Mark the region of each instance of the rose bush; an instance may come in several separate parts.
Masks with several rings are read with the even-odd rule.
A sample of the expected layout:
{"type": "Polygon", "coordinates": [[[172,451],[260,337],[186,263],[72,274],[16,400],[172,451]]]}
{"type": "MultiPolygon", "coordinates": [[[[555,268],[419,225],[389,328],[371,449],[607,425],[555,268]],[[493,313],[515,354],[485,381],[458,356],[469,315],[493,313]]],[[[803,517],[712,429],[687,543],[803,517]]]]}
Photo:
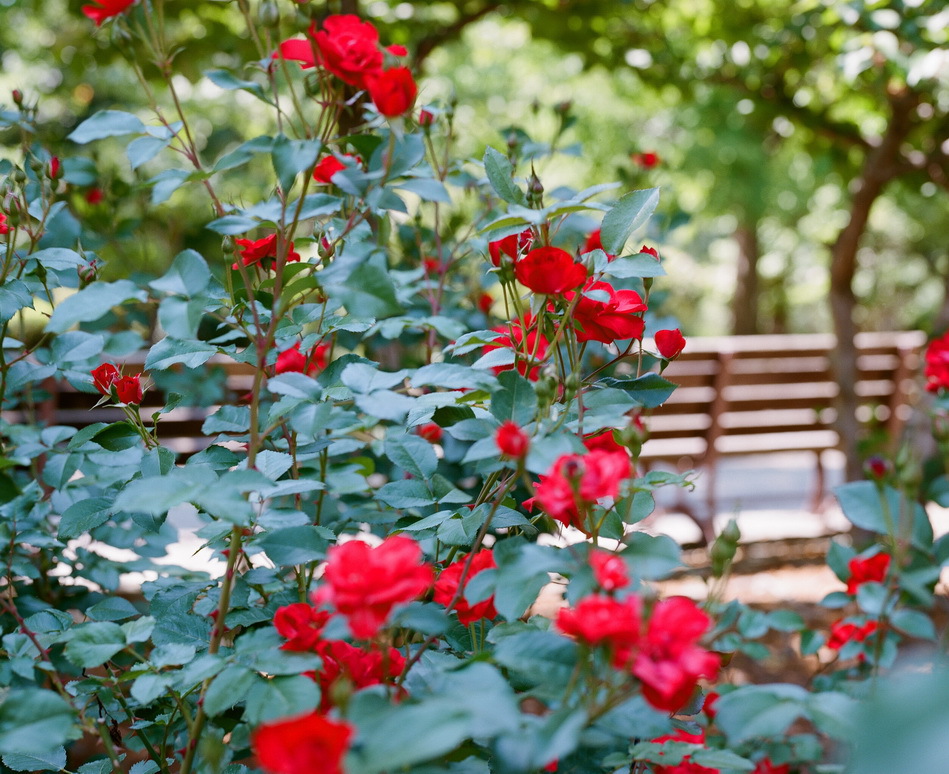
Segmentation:
{"type": "Polygon", "coordinates": [[[709,549],[709,599],[659,598],[654,584],[681,564],[676,543],[635,528],[653,511],[658,487],[689,485],[689,476],[642,469],[638,460],[649,417],[675,389],[658,371],[688,345],[679,330],[660,329],[649,303],[653,283],[664,274],[657,249],[625,250],[659,202],[655,188],[601,201],[615,186],[548,192],[523,159],[488,148],[479,164],[451,157],[452,106],[432,106],[415,116],[416,82],[372,23],[350,16],[329,16],[297,38],[248,30],[261,58],[244,73],[207,70],[225,100],[245,91],[271,119],[271,135],[247,138],[210,159],[177,99],[168,18],[149,3],[113,2],[82,9],[121,40],[136,40],[134,66],[153,64],[166,80],[171,103],[148,116],[103,109],[73,128],[65,148],[45,149],[30,140],[38,110],[21,96],[0,121],[23,136],[18,164],[3,164],[0,395],[0,537],[4,546],[0,742],[3,766],[20,771],[209,773],[638,771],[671,772],[805,771],[834,759],[833,741],[854,738],[848,721],[869,677],[893,664],[902,642],[936,636],[929,615],[939,565],[949,553],[897,473],[843,486],[838,495],[847,518],[878,537],[864,552],[835,544],[828,558],[843,587],[824,602],[842,615],[830,632],[815,632],[789,610],[763,613],[719,597],[741,536],[731,523],[709,549]],[[222,253],[181,252],[161,278],[101,280],[65,196],[90,163],[80,147],[124,140],[132,167],[148,169],[155,208],[189,183],[206,193],[222,253]],[[816,664],[813,685],[734,685],[726,665],[735,654],[766,659],[768,631],[793,635],[816,664]],[[155,412],[139,408],[160,384],[201,384],[218,358],[251,366],[249,392],[219,399],[206,417],[181,393],[165,389],[155,412]],[[52,393],[71,388],[101,399],[103,421],[50,424],[41,409],[52,393]],[[219,559],[220,573],[166,563],[184,517],[198,523],[195,537],[219,559]],[[202,417],[202,449],[177,456],[161,422],[190,409],[202,417]],[[553,577],[567,581],[564,608],[543,617],[532,606],[553,577]],[[601,217],[597,235],[569,236],[578,211],[601,217]],[[219,192],[232,175],[242,182],[240,199],[229,201],[219,192]],[[38,336],[26,335],[29,310],[44,316],[38,336]],[[146,350],[141,374],[121,363],[146,350]],[[91,739],[98,740],[87,760],[72,760],[91,739]],[[457,202],[468,215],[447,217],[457,202]]]}

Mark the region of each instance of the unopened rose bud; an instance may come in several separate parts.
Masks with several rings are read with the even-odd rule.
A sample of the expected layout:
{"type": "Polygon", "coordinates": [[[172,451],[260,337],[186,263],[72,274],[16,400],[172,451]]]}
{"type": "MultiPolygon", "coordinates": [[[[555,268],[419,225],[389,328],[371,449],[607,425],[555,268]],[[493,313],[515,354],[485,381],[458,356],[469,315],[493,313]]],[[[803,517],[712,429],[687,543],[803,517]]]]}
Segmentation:
{"type": "Polygon", "coordinates": [[[423,128],[427,128],[431,126],[434,122],[435,118],[433,114],[428,110],[422,109],[420,112],[418,122],[423,128]]]}
{"type": "Polygon", "coordinates": [[[232,237],[228,236],[224,236],[222,240],[221,248],[224,255],[229,257],[229,256],[233,255],[235,246],[232,237]]]}
{"type": "Polygon", "coordinates": [[[725,540],[736,545],[740,542],[741,536],[741,532],[736,520],[731,518],[721,533],[721,537],[725,540]]]}
{"type": "Polygon", "coordinates": [[[272,28],[278,26],[280,17],[279,9],[276,3],[271,0],[266,0],[260,4],[258,11],[258,21],[262,26],[272,28]]]}
{"type": "Polygon", "coordinates": [[[864,470],[867,476],[872,480],[881,481],[887,477],[891,471],[892,467],[888,460],[878,456],[872,456],[864,463],[864,470]]]}
{"type": "Polygon", "coordinates": [[[324,236],[320,240],[318,252],[320,256],[323,260],[328,260],[334,257],[335,253],[335,248],[328,238],[324,236]]]}
{"type": "Polygon", "coordinates": [[[21,185],[26,182],[27,176],[23,169],[16,168],[12,174],[12,178],[14,182],[21,185]]]}
{"type": "Polygon", "coordinates": [[[61,179],[64,173],[58,157],[52,156],[49,162],[47,170],[50,179],[55,181],[61,179]]]}
{"type": "Polygon", "coordinates": [[[582,384],[580,377],[576,372],[571,372],[564,381],[564,388],[565,394],[568,399],[576,395],[582,384]]]}
{"type": "Polygon", "coordinates": [[[43,172],[45,166],[45,162],[41,159],[35,156],[31,156],[29,162],[30,167],[33,172],[39,175],[43,172]]]}
{"type": "Polygon", "coordinates": [[[13,89],[12,94],[13,103],[19,107],[22,106],[23,100],[23,94],[21,90],[17,89],[13,89]]]}

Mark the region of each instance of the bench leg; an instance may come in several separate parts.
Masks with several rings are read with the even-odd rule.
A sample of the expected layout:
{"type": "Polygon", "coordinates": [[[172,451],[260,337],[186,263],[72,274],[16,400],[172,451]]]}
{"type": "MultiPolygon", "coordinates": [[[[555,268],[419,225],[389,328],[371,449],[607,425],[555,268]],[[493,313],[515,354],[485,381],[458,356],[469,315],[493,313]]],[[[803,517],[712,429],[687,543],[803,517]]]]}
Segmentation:
{"type": "Polygon", "coordinates": [[[823,463],[823,452],[817,450],[816,457],[815,482],[810,503],[810,512],[817,514],[821,514],[824,510],[825,488],[826,484],[825,475],[825,471],[823,463]]]}

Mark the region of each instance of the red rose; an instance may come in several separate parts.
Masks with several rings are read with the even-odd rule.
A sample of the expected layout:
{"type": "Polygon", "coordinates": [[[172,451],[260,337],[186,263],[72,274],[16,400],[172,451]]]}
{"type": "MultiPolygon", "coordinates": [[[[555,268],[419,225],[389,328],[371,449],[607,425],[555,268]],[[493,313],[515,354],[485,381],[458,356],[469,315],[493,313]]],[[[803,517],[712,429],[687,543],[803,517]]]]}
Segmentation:
{"type": "Polygon", "coordinates": [[[400,116],[409,111],[414,104],[417,94],[417,86],[409,69],[405,67],[391,68],[369,78],[368,83],[369,95],[377,109],[382,115],[390,118],[400,116]]]}
{"type": "Polygon", "coordinates": [[[582,599],[572,608],[560,608],[554,625],[559,631],[588,646],[594,647],[600,645],[607,647],[612,654],[614,666],[621,668],[628,660],[640,639],[641,613],[641,600],[633,594],[621,602],[611,597],[592,595],[582,599]]]}
{"type": "Polygon", "coordinates": [[[302,716],[269,722],[261,725],[252,733],[251,744],[260,766],[270,774],[344,774],[342,759],[348,749],[354,730],[349,724],[331,720],[316,712],[302,716]]]}
{"type": "Polygon", "coordinates": [[[493,297],[488,292],[484,292],[479,295],[477,306],[479,310],[486,316],[490,313],[494,303],[493,297]]]}
{"type": "Polygon", "coordinates": [[[422,550],[415,541],[402,535],[391,535],[375,548],[360,540],[352,540],[330,548],[323,579],[325,584],[313,594],[314,604],[330,602],[346,617],[353,635],[359,639],[372,639],[386,623],[392,610],[396,605],[410,602],[425,592],[432,584],[432,568],[422,561],[422,550]]]}
{"type": "MultiPolygon", "coordinates": [[[[269,261],[277,257],[277,237],[275,233],[259,240],[237,239],[235,243],[239,249],[241,260],[244,266],[263,265],[262,261],[269,261]]],[[[294,246],[292,242],[287,246],[287,262],[301,261],[301,256],[294,251],[294,246]]],[[[232,264],[232,269],[236,270],[239,266],[236,262],[232,264]]]]}
{"type": "Polygon", "coordinates": [[[362,88],[366,86],[367,78],[381,71],[384,55],[379,47],[377,30],[371,23],[363,21],[354,15],[334,15],[325,19],[321,30],[315,30],[315,25],[311,26],[310,34],[320,55],[319,64],[348,84],[362,88]]]}
{"type": "Polygon", "coordinates": [[[419,112],[418,122],[421,127],[430,127],[434,123],[435,119],[434,115],[430,111],[423,109],[419,112]]]}
{"type": "Polygon", "coordinates": [[[94,4],[82,6],[81,12],[96,23],[96,26],[101,26],[102,22],[123,12],[134,3],[134,0],[94,0],[94,4]]]}
{"type": "Polygon", "coordinates": [[[634,153],[630,156],[633,162],[645,169],[650,169],[656,167],[660,162],[660,158],[657,153],[649,150],[648,152],[634,153]]]}
{"type": "Polygon", "coordinates": [[[495,432],[495,440],[499,450],[504,457],[515,459],[521,459],[527,454],[530,444],[529,437],[525,431],[513,421],[508,420],[501,424],[495,432]]]}
{"type": "Polygon", "coordinates": [[[679,328],[671,330],[663,330],[657,331],[654,338],[657,349],[660,355],[667,360],[672,360],[679,356],[685,347],[686,341],[679,328]]]}
{"type": "Polygon", "coordinates": [[[704,650],[696,644],[711,627],[712,621],[692,600],[682,597],[672,597],[656,604],[650,617],[647,629],[634,662],[632,672],[642,683],[643,696],[656,708],[672,712],[679,710],[690,698],[700,677],[713,677],[721,664],[719,656],[704,650]]]}
{"type": "MultiPolygon", "coordinates": [[[[601,240],[601,229],[597,229],[589,234],[581,250],[581,254],[585,254],[591,252],[596,249],[604,250],[601,240]]],[[[615,259],[615,254],[606,253],[609,262],[615,259]]]]}
{"type": "MultiPolygon", "coordinates": [[[[331,184],[333,175],[340,171],[346,169],[347,165],[338,158],[332,155],[325,155],[314,168],[313,179],[319,183],[324,184],[331,184]]],[[[342,159],[348,159],[356,165],[361,166],[362,162],[361,156],[356,156],[349,154],[342,154],[342,159]]]]}
{"type": "Polygon", "coordinates": [[[500,266],[502,255],[506,255],[516,262],[524,252],[530,248],[533,242],[533,233],[530,228],[523,231],[493,242],[489,242],[488,247],[491,260],[494,266],[500,266]]]}
{"type": "Polygon", "coordinates": [[[440,442],[443,436],[443,430],[437,423],[427,423],[416,428],[416,433],[421,437],[433,444],[440,442]]]}
{"type": "MultiPolygon", "coordinates": [[[[577,340],[581,342],[590,341],[598,341],[606,343],[624,339],[640,339],[644,331],[643,313],[648,309],[637,292],[630,290],[616,290],[609,284],[601,281],[595,282],[591,278],[584,287],[581,298],[574,310],[573,319],[581,326],[577,331],[577,340]]],[[[573,300],[573,293],[568,293],[564,295],[568,302],[573,300]]]]}
{"type": "Polygon", "coordinates": [[[131,405],[140,405],[143,398],[143,390],[140,381],[141,374],[122,377],[115,381],[114,385],[119,402],[131,405]]]}
{"type": "Polygon", "coordinates": [[[866,558],[855,557],[849,561],[848,566],[850,573],[850,577],[847,582],[847,594],[855,595],[860,585],[867,582],[875,582],[882,583],[887,573],[891,559],[889,554],[882,552],[866,558]]]}
{"type": "MultiPolygon", "coordinates": [[[[692,762],[689,756],[685,756],[679,764],[668,766],[653,765],[655,774],[719,774],[719,770],[706,767],[692,762]]],[[[697,734],[693,734],[678,728],[674,734],[669,734],[653,739],[653,743],[660,744],[666,742],[680,742],[705,745],[705,734],[704,729],[697,734]]]]}
{"type": "Polygon", "coordinates": [[[294,346],[280,353],[276,360],[274,368],[275,374],[294,372],[311,374],[318,369],[324,369],[327,363],[326,359],[329,345],[321,344],[314,347],[309,354],[302,353],[300,349],[301,343],[297,342],[294,346]]]}
{"type": "Polygon", "coordinates": [[[546,476],[541,476],[535,490],[537,503],[553,518],[588,534],[582,511],[601,499],[618,495],[621,482],[632,474],[632,467],[627,454],[594,450],[584,455],[570,454],[559,457],[546,476]]]}
{"type": "Polygon", "coordinates": [[[401,45],[397,44],[392,44],[387,46],[385,50],[394,56],[399,57],[405,57],[409,54],[407,48],[401,45]]]}
{"type": "Polygon", "coordinates": [[[926,363],[924,373],[927,380],[926,389],[932,392],[943,390],[949,390],[949,331],[939,339],[934,340],[930,343],[925,356],[926,363]]]}
{"type": "Polygon", "coordinates": [[[322,636],[322,632],[331,615],[328,611],[319,610],[306,603],[295,603],[280,608],[276,611],[273,623],[277,632],[287,639],[280,649],[300,652],[315,651],[322,636]]]}
{"type": "Polygon", "coordinates": [[[6,214],[0,213],[0,236],[6,235],[10,230],[10,226],[6,224],[7,218],[6,214]]]}
{"type": "Polygon", "coordinates": [[[532,250],[515,264],[515,277],[523,285],[534,292],[547,295],[561,295],[580,286],[587,279],[587,269],[583,264],[579,263],[566,251],[555,247],[540,247],[532,250]]]}
{"type": "Polygon", "coordinates": [[[121,378],[121,374],[115,366],[109,363],[104,363],[91,372],[94,385],[100,394],[105,395],[111,395],[111,385],[121,378]]]}
{"type": "Polygon", "coordinates": [[[86,191],[84,195],[86,202],[93,206],[102,202],[104,195],[101,189],[97,187],[93,187],[86,191]]]}
{"type": "Polygon", "coordinates": [[[613,553],[599,549],[592,549],[589,555],[589,560],[597,583],[604,591],[612,591],[626,587],[629,583],[629,579],[626,565],[621,557],[613,553]]]}
{"type": "Polygon", "coordinates": [[[826,645],[831,649],[839,650],[848,642],[852,640],[862,642],[874,632],[877,630],[877,621],[867,621],[863,626],[842,620],[838,620],[831,625],[830,634],[826,645]]]}
{"type": "MultiPolygon", "coordinates": [[[[434,601],[447,607],[457,594],[465,566],[469,555],[465,556],[444,568],[439,575],[434,587],[434,601]]],[[[482,618],[492,619],[497,616],[493,596],[471,605],[462,594],[451,608],[456,611],[459,622],[466,626],[482,618]]],[[[483,571],[497,567],[491,550],[481,549],[473,558],[464,583],[469,583],[474,576],[483,571]]]]}
{"type": "MultiPolygon", "coordinates": [[[[547,358],[547,348],[549,343],[545,337],[537,331],[532,317],[528,316],[521,320],[514,321],[508,326],[501,326],[491,330],[508,334],[494,340],[483,347],[483,352],[487,353],[495,349],[504,348],[514,349],[518,354],[517,363],[517,372],[535,382],[539,376],[540,366],[536,364],[542,362],[547,358]],[[528,368],[528,358],[533,364],[528,368]]],[[[492,367],[495,374],[512,369],[513,365],[492,367]]]]}
{"type": "Polygon", "coordinates": [[[717,714],[716,706],[721,694],[713,691],[706,694],[701,710],[706,716],[710,722],[714,720],[717,714]]]}
{"type": "Polygon", "coordinates": [[[643,245],[640,251],[641,255],[643,253],[648,254],[659,260],[659,255],[658,251],[654,248],[643,245]]]}
{"type": "Polygon", "coordinates": [[[366,651],[342,640],[333,640],[320,642],[317,651],[322,661],[322,668],[313,675],[319,684],[321,694],[320,711],[328,711],[333,707],[335,687],[342,682],[346,683],[348,690],[357,690],[374,685],[387,683],[401,675],[405,665],[405,657],[396,649],[390,646],[384,650],[373,649],[366,651]]]}

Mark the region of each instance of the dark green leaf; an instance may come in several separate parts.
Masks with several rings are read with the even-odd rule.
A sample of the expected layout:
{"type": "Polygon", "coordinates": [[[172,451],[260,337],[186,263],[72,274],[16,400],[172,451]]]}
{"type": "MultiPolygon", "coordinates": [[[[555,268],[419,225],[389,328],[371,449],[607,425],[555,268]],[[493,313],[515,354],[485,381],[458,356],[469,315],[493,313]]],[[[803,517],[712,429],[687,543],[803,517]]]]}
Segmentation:
{"type": "Polygon", "coordinates": [[[289,191],[297,174],[314,166],[323,144],[317,139],[309,140],[292,140],[281,134],[274,139],[272,149],[272,157],[273,165],[281,185],[284,191],[289,191]]]}
{"type": "Polygon", "coordinates": [[[298,526],[268,531],[255,541],[255,545],[263,548],[269,558],[278,566],[302,565],[325,558],[328,542],[325,532],[314,526],[298,526]]]}
{"type": "Polygon", "coordinates": [[[109,312],[111,308],[130,300],[145,301],[146,295],[130,280],[119,280],[111,283],[97,282],[66,298],[57,305],[46,327],[47,332],[62,332],[79,322],[89,322],[97,320],[109,312]]]}
{"type": "Polygon", "coordinates": [[[106,522],[110,516],[111,502],[105,498],[92,498],[85,500],[78,501],[66,509],[61,518],[58,531],[58,537],[62,540],[68,540],[78,537],[83,534],[106,522]]]}
{"type": "Polygon", "coordinates": [[[486,174],[491,185],[500,198],[509,203],[528,207],[528,202],[522,190],[514,183],[513,178],[514,171],[509,159],[489,145],[486,149],[483,159],[486,174]]]}
{"type": "Polygon", "coordinates": [[[93,622],[80,625],[69,633],[69,638],[65,650],[66,657],[76,665],[85,668],[97,667],[109,659],[125,647],[126,641],[125,634],[120,626],[112,622],[93,622]]]}
{"type": "Polygon", "coordinates": [[[146,128],[142,121],[133,114],[121,111],[111,110],[102,110],[84,121],[69,134],[67,138],[79,144],[84,144],[103,138],[144,132],[146,128]]]}
{"type": "Polygon", "coordinates": [[[29,754],[11,753],[3,755],[3,764],[10,769],[17,771],[60,771],[66,768],[66,750],[61,746],[54,749],[29,754]]]}
{"type": "Polygon", "coordinates": [[[610,254],[619,254],[632,233],[646,223],[658,204],[659,200],[659,188],[654,188],[632,192],[623,196],[611,210],[604,216],[601,226],[601,242],[605,251],[610,254]]]}
{"type": "Polygon", "coordinates": [[[160,138],[147,136],[134,139],[127,147],[126,152],[128,158],[132,169],[134,170],[151,160],[172,142],[170,138],[160,138]]]}
{"type": "Polygon", "coordinates": [[[193,250],[187,249],[178,254],[175,258],[169,270],[160,278],[150,282],[149,286],[155,290],[180,296],[193,297],[203,292],[207,287],[210,281],[211,273],[205,260],[200,254],[193,250]]]}

